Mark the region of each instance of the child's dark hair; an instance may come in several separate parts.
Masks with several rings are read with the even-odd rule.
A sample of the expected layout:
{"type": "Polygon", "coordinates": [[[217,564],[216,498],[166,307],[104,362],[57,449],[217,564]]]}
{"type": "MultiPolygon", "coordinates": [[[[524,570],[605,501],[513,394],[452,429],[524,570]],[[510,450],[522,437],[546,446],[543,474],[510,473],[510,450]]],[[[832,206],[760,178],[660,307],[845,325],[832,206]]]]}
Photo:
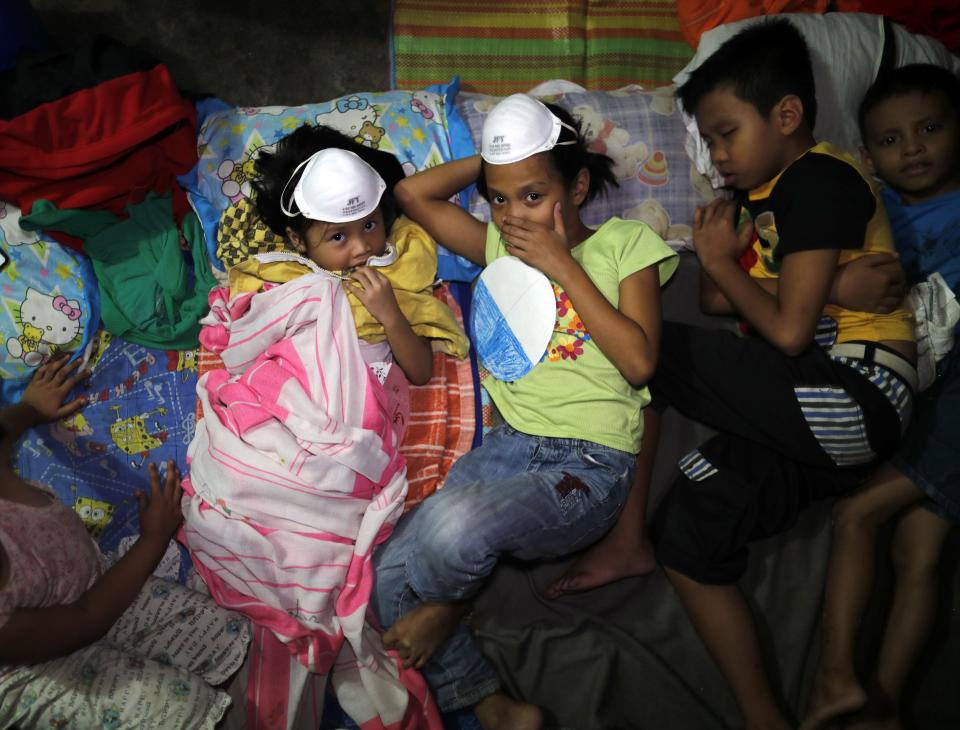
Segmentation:
{"type": "Polygon", "coordinates": [[[725,42],[705,61],[691,73],[687,81],[678,89],[677,94],[685,111],[692,115],[703,97],[714,90],[728,88],[740,99],[753,105],[765,119],[775,105],[787,95],[796,95],[802,103],[805,122],[811,132],[815,124],[817,109],[814,80],[809,49],[801,33],[786,19],[759,21],[742,30],[725,42]]]}
{"type": "Polygon", "coordinates": [[[275,234],[285,236],[288,227],[303,237],[313,221],[301,215],[290,217],[283,212],[281,205],[281,195],[288,182],[287,197],[291,195],[297,180],[290,179],[298,165],[320,150],[331,148],[337,148],[354,152],[377,171],[387,186],[380,201],[385,225],[388,231],[398,215],[398,210],[393,194],[394,185],[404,178],[404,172],[398,160],[391,154],[364,146],[335,129],[326,126],[305,124],[277,142],[274,152],[260,151],[254,164],[256,177],[250,181],[254,192],[253,201],[259,215],[275,234]]]}
{"type": "MultiPolygon", "coordinates": [[[[564,126],[557,141],[561,142],[576,139],[576,144],[556,145],[547,152],[550,165],[569,185],[575,178],[581,169],[586,168],[590,174],[590,182],[584,204],[600,194],[605,193],[608,185],[620,186],[613,172],[614,161],[607,155],[589,151],[578,119],[574,118],[568,111],[554,104],[544,104],[547,108],[563,122],[577,131],[575,133],[564,126]]],[[[476,186],[484,199],[489,199],[485,176],[485,167],[487,163],[483,163],[476,186]]]]}
{"type": "Polygon", "coordinates": [[[858,123],[862,141],[866,139],[865,120],[870,111],[888,99],[914,92],[943,94],[960,120],[960,79],[948,69],[931,64],[910,64],[892,70],[880,76],[867,91],[860,104],[858,111],[858,123]]]}

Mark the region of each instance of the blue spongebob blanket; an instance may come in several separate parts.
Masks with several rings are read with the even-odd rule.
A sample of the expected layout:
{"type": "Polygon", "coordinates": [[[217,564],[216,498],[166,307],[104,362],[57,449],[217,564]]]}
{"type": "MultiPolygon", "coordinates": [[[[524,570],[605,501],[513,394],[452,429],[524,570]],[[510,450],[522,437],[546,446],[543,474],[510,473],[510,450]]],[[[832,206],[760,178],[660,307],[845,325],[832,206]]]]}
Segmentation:
{"type": "MultiPolygon", "coordinates": [[[[94,375],[82,386],[90,404],[70,418],[30,430],[19,443],[14,466],[24,478],[50,485],[65,504],[73,505],[104,553],[122,551],[131,537],[139,533],[136,490],[149,491],[148,462],[161,466],[171,459],[182,468],[186,461],[186,450],[195,430],[196,351],[155,350],[114,338],[102,330],[94,336],[90,364],[94,375]]],[[[168,573],[183,579],[189,564],[183,552],[179,557],[170,553],[168,573]]]]}

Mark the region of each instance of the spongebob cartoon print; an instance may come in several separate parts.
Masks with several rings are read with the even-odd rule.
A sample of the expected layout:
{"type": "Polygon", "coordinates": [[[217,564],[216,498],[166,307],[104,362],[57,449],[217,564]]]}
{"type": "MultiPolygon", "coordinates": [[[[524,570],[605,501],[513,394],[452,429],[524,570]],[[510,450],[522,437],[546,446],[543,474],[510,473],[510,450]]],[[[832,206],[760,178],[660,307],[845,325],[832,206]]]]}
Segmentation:
{"type": "Polygon", "coordinates": [[[154,429],[153,433],[148,432],[146,424],[152,414],[164,415],[167,411],[163,407],[122,419],[120,417],[120,407],[111,405],[112,410],[116,411],[117,419],[110,427],[110,433],[113,443],[122,451],[131,456],[140,456],[139,462],[131,459],[130,464],[135,468],[140,468],[149,455],[150,450],[157,448],[167,440],[167,432],[161,428],[159,422],[153,421],[154,429]]]}
{"type": "Polygon", "coordinates": [[[189,350],[171,350],[167,351],[167,372],[179,372],[181,379],[184,383],[188,378],[190,373],[196,373],[198,369],[198,350],[193,349],[189,350]]]}
{"type": "Polygon", "coordinates": [[[74,509],[92,537],[97,540],[102,536],[104,530],[111,522],[114,509],[113,505],[107,502],[87,497],[78,497],[75,502],[74,509]]]}
{"type": "Polygon", "coordinates": [[[112,334],[105,330],[99,329],[93,336],[89,347],[90,353],[87,365],[88,369],[93,370],[97,364],[102,358],[108,347],[112,339],[112,334]]]}

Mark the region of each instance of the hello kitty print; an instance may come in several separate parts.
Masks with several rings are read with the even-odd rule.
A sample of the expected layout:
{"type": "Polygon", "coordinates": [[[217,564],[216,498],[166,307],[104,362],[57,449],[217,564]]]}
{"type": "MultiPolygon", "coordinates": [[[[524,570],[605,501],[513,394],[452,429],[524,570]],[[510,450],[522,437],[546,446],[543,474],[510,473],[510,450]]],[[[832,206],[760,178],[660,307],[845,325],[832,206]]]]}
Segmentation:
{"type": "Polygon", "coordinates": [[[65,248],[42,233],[24,231],[19,224],[20,210],[10,204],[0,202],[0,254],[8,260],[0,274],[0,402],[15,402],[35,369],[61,351],[73,352],[85,347],[99,323],[99,300],[96,280],[89,260],[81,254],[65,248]]]}
{"type": "Polygon", "coordinates": [[[15,359],[22,359],[27,366],[38,366],[47,361],[59,351],[65,349],[78,338],[81,330],[81,304],[79,300],[67,299],[62,295],[50,296],[28,287],[20,308],[20,325],[22,334],[7,339],[7,349],[10,356],[15,359]]]}

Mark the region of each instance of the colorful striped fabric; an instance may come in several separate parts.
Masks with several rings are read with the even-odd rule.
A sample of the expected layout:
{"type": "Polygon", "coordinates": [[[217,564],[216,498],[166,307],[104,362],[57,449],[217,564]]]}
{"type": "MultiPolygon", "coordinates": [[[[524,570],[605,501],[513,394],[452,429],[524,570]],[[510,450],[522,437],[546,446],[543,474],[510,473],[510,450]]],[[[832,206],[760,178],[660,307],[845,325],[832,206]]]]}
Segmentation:
{"type": "MultiPolygon", "coordinates": [[[[409,390],[410,416],[400,450],[407,463],[408,490],[405,500],[405,512],[439,489],[454,461],[471,449],[477,427],[474,384],[469,358],[461,360],[441,352],[434,352],[433,375],[429,382],[420,386],[411,385],[409,390]]],[[[448,306],[460,326],[464,326],[462,311],[446,283],[434,289],[434,295],[448,306]]]]}
{"type": "Polygon", "coordinates": [[[454,0],[394,0],[393,13],[391,82],[394,88],[415,89],[449,81],[452,76],[460,75],[463,90],[498,95],[526,91],[542,81],[561,78],[571,80],[593,90],[616,89],[631,83],[652,87],[664,85],[692,58],[693,52],[680,33],[675,0],[509,0],[472,4],[454,0]]]}

